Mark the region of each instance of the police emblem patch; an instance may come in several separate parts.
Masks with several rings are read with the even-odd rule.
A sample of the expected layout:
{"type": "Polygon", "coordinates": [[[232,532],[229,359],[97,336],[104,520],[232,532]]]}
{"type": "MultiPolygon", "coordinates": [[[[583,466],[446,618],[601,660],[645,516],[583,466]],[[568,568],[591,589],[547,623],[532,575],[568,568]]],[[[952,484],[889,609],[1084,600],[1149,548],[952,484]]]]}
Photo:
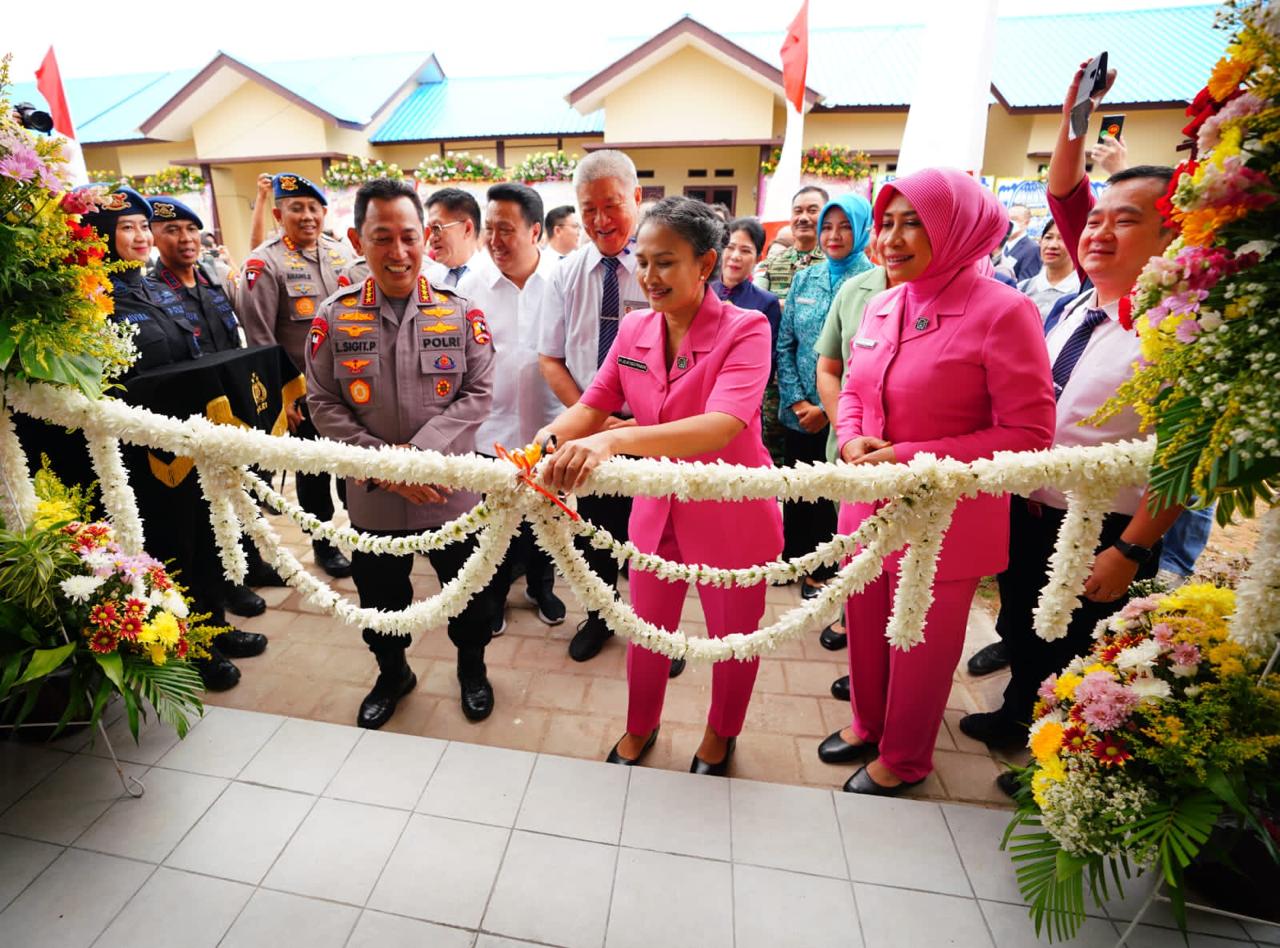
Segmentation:
{"type": "Polygon", "coordinates": [[[354,374],[359,374],[371,363],[370,359],[353,359],[342,360],[341,364],[354,374]]]}
{"type": "Polygon", "coordinates": [[[309,332],[309,336],[310,350],[313,357],[324,342],[328,336],[328,321],[323,317],[317,316],[312,322],[309,332]]]}
{"type": "Polygon", "coordinates": [[[176,209],[173,204],[166,202],[151,202],[154,217],[167,220],[171,220],[176,219],[176,209]]]}
{"type": "Polygon", "coordinates": [[[245,262],[245,278],[248,289],[252,290],[257,279],[265,265],[263,260],[256,258],[251,258],[245,262]]]}
{"type": "Polygon", "coordinates": [[[452,392],[452,383],[446,379],[438,379],[435,384],[435,391],[438,397],[446,397],[452,392]]]}
{"type": "Polygon", "coordinates": [[[353,403],[360,405],[366,404],[371,400],[372,394],[372,390],[370,382],[364,379],[355,379],[350,382],[348,386],[348,393],[353,403]]]}
{"type": "Polygon", "coordinates": [[[109,211],[118,211],[128,208],[132,206],[125,194],[117,192],[106,195],[102,204],[103,209],[109,211]]]}
{"type": "Polygon", "coordinates": [[[295,303],[295,309],[298,314],[302,316],[312,316],[315,312],[315,304],[313,299],[309,297],[299,297],[295,303]]]}
{"type": "Polygon", "coordinates": [[[375,332],[375,327],[369,326],[343,326],[336,327],[339,331],[351,337],[358,337],[366,333],[375,332]]]}
{"type": "Polygon", "coordinates": [[[480,345],[490,344],[491,338],[483,312],[477,308],[468,312],[467,317],[471,325],[474,341],[480,345]]]}
{"type": "Polygon", "coordinates": [[[433,364],[436,369],[447,371],[456,368],[456,361],[447,354],[443,354],[435,358],[433,364]]]}
{"type": "Polygon", "coordinates": [[[298,189],[298,182],[296,177],[292,175],[281,175],[279,178],[279,185],[282,191],[294,191],[298,189]]]}

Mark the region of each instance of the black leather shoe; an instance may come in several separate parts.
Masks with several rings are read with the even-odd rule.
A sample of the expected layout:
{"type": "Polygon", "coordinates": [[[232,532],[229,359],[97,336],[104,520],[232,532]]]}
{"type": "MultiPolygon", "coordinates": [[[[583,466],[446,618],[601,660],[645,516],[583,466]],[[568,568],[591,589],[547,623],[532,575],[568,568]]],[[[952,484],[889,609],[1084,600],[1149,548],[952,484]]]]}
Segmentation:
{"type": "Polygon", "coordinates": [[[1013,771],[1007,770],[998,775],[995,782],[998,788],[1006,795],[1011,798],[1015,798],[1021,787],[1021,783],[1016,775],[1013,771]]]}
{"type": "Polygon", "coordinates": [[[345,555],[334,546],[326,541],[313,541],[312,545],[316,563],[327,573],[334,578],[344,578],[350,576],[352,571],[351,563],[345,555]]]}
{"type": "Polygon", "coordinates": [[[1008,666],[1010,662],[1004,642],[999,641],[988,645],[981,649],[970,658],[967,664],[968,673],[972,676],[978,677],[988,675],[1008,666]]]}
{"type": "Polygon", "coordinates": [[[393,670],[380,673],[372,690],[363,700],[358,711],[357,726],[368,729],[379,729],[388,721],[394,712],[400,699],[413,690],[417,683],[417,679],[411,668],[401,658],[401,664],[393,670]]]}
{"type": "Polygon", "coordinates": [[[260,633],[250,632],[237,629],[232,629],[214,637],[214,644],[225,655],[231,658],[247,658],[259,655],[265,651],[268,641],[267,637],[260,633]]]}
{"type": "Polygon", "coordinates": [[[471,721],[482,721],[492,713],[494,706],[494,692],[485,672],[481,671],[477,674],[459,675],[460,695],[461,707],[465,717],[471,721]]]}
{"type": "Polygon", "coordinates": [[[831,686],[832,696],[839,700],[847,702],[851,700],[850,683],[850,677],[846,675],[834,680],[831,686]]]}
{"type": "Polygon", "coordinates": [[[730,762],[736,746],[736,737],[729,737],[726,742],[726,753],[720,762],[713,764],[707,762],[695,755],[691,763],[690,773],[711,776],[727,776],[730,762]]]}
{"type": "Polygon", "coordinates": [[[527,602],[535,606],[539,620],[550,626],[556,626],[562,624],[565,620],[567,610],[562,600],[550,591],[535,593],[526,589],[524,596],[527,602]]]}
{"type": "Polygon", "coordinates": [[[255,562],[251,562],[244,581],[245,585],[249,587],[284,587],[288,584],[274,569],[258,558],[255,562]]]}
{"type": "Polygon", "coordinates": [[[260,615],[266,610],[266,601],[246,586],[229,583],[223,583],[222,595],[223,603],[227,611],[239,616],[248,618],[260,615]]]}
{"type": "Polygon", "coordinates": [[[572,660],[579,662],[585,662],[596,656],[613,632],[599,615],[590,612],[587,617],[577,628],[576,633],[569,645],[568,652],[572,660]]]}
{"type": "Polygon", "coordinates": [[[1011,750],[1024,746],[1027,740],[1027,730],[1009,722],[1001,712],[970,713],[959,720],[959,728],[966,736],[983,743],[993,749],[1011,750]]]}
{"type": "Polygon", "coordinates": [[[210,658],[197,659],[193,662],[207,691],[223,691],[228,690],[238,684],[241,676],[239,669],[219,650],[216,644],[211,643],[209,648],[210,658]]]}
{"type": "Polygon", "coordinates": [[[876,796],[893,797],[901,795],[908,790],[921,784],[924,780],[904,782],[894,786],[883,786],[874,781],[864,765],[847,780],[843,787],[844,792],[876,796]]]}
{"type": "Polygon", "coordinates": [[[497,611],[493,617],[491,627],[491,638],[497,638],[504,634],[507,626],[507,621],[504,606],[497,611]]]}
{"type": "Polygon", "coordinates": [[[821,632],[819,639],[820,645],[824,648],[831,651],[838,651],[847,648],[847,634],[843,632],[836,632],[830,625],[821,632]]]}
{"type": "Polygon", "coordinates": [[[617,752],[620,741],[613,746],[606,759],[606,763],[627,766],[635,766],[640,763],[655,744],[659,729],[655,727],[645,742],[638,756],[633,759],[623,757],[617,752]]]}
{"type": "Polygon", "coordinates": [[[852,744],[843,739],[841,731],[836,731],[820,743],[818,750],[818,757],[825,763],[837,764],[854,762],[875,754],[878,746],[874,743],[864,743],[852,744]]]}
{"type": "Polygon", "coordinates": [[[678,677],[685,669],[686,665],[686,659],[673,659],[669,669],[669,679],[678,677]]]}
{"type": "Polygon", "coordinates": [[[802,580],[801,583],[801,594],[802,600],[811,600],[817,598],[823,590],[823,586],[819,585],[813,585],[802,580]]]}

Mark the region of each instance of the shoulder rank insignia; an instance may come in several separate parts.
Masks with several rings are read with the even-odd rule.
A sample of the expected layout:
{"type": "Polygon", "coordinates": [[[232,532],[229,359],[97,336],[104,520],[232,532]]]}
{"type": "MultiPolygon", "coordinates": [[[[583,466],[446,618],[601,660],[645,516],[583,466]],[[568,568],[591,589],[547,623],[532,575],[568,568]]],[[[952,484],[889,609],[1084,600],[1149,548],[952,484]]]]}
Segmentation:
{"type": "Polygon", "coordinates": [[[468,311],[467,318],[471,325],[474,341],[480,345],[490,344],[491,338],[483,312],[478,309],[468,311]]]}
{"type": "Polygon", "coordinates": [[[366,278],[363,288],[360,305],[368,307],[376,305],[376,285],[373,277],[366,278]]]}
{"type": "Polygon", "coordinates": [[[337,327],[337,330],[345,334],[350,337],[358,337],[370,332],[374,332],[376,327],[368,326],[349,326],[343,325],[337,327]]]}
{"type": "Polygon", "coordinates": [[[424,304],[433,301],[428,278],[424,275],[419,275],[417,287],[418,291],[418,304],[424,304]]]}
{"type": "Polygon", "coordinates": [[[363,379],[354,379],[348,385],[348,393],[353,403],[360,405],[368,404],[371,399],[372,395],[372,389],[369,380],[363,379]]]}
{"type": "Polygon", "coordinates": [[[371,360],[367,359],[360,359],[354,358],[341,361],[341,364],[354,374],[360,374],[367,366],[371,364],[371,360]]]}
{"type": "Polygon", "coordinates": [[[328,336],[328,321],[322,316],[318,316],[312,321],[309,333],[310,352],[313,357],[324,342],[328,336]]]}

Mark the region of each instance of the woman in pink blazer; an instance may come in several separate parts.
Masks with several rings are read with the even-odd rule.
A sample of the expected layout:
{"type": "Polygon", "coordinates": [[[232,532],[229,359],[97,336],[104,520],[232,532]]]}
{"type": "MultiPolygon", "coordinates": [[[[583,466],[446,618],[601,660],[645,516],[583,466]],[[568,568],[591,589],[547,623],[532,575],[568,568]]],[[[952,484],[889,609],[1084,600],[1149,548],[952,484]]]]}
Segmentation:
{"type": "MultiPolygon", "coordinates": [[[[895,287],[869,301],[849,354],[848,373],[838,403],[837,433],[841,459],[851,464],[907,463],[920,452],[967,462],[998,452],[1046,449],[1052,442],[1055,412],[1050,370],[1037,308],[1019,292],[983,275],[982,263],[1006,233],[1008,217],[994,195],[962,172],[930,168],[899,179],[882,189],[874,206],[878,248],[895,287]]],[[[964,640],[968,611],[979,580],[1006,567],[1008,543],[1008,497],[983,495],[959,503],[939,554],[932,606],[927,614],[923,643],[905,651],[890,646],[884,635],[897,582],[898,554],[886,559],[884,573],[847,603],[852,725],[828,737],[819,747],[819,757],[830,764],[869,759],[843,786],[849,792],[892,796],[923,781],[932,769],[932,751],[964,640]]],[[[840,513],[840,533],[851,533],[879,504],[844,504],[840,513]]]]}
{"type": "MultiPolygon", "coordinates": [[[[579,401],[537,436],[540,441],[554,433],[560,444],[544,465],[544,484],[558,490],[574,491],[598,464],[617,454],[768,467],[772,461],[762,442],[760,404],[770,372],[771,334],[766,316],[722,301],[707,288],[724,242],[723,223],[705,204],[681,196],[660,200],[642,222],[637,239],[638,279],[653,308],[627,315],[598,373],[579,401]],[[634,416],[634,424],[606,426],[625,402],[634,416]]],[[[630,540],[642,551],[680,562],[738,568],[767,563],[778,555],[782,547],[781,516],[776,500],[690,502],[664,497],[636,497],[629,522],[630,540]]],[[[690,768],[695,773],[724,775],[744,721],[759,662],[729,660],[714,666],[711,707],[704,736],[690,768]]],[[[629,692],[627,731],[610,753],[609,763],[636,765],[656,740],[671,660],[630,643],[627,658],[629,692]]],[[[698,587],[710,637],[755,631],[764,610],[766,584],[743,588],[698,587]]],[[[687,587],[635,569],[630,574],[631,599],[637,615],[665,629],[677,630],[687,587]]]]}

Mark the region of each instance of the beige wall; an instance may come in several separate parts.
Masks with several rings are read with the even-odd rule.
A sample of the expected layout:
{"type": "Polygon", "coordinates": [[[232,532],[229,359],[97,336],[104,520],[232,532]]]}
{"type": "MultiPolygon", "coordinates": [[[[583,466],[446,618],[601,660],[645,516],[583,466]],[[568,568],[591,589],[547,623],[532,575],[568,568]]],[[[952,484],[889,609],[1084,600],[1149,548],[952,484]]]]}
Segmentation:
{"type": "Polygon", "coordinates": [[[1027,157],[1029,136],[1033,122],[1037,116],[1022,114],[1011,114],[998,104],[989,107],[984,152],[983,173],[990,176],[1011,177],[1035,176],[1037,168],[1036,162],[1027,157]]]}
{"type": "Polygon", "coordinates": [[[193,123],[193,135],[198,156],[202,159],[248,157],[277,154],[321,153],[329,150],[326,124],[324,120],[255,83],[246,81],[233,93],[193,123]]]}
{"type": "Polygon", "coordinates": [[[756,210],[756,192],[758,184],[759,146],[736,146],[732,147],[634,149],[627,151],[639,171],[654,171],[653,178],[641,178],[640,186],[663,186],[666,196],[683,194],[686,186],[711,188],[736,186],[737,194],[734,212],[738,214],[754,214],[756,210]],[[706,177],[693,178],[688,175],[690,169],[706,169],[706,177]],[[717,169],[734,171],[733,177],[718,178],[713,175],[717,169]]]}
{"type": "Polygon", "coordinates": [[[772,137],[773,113],[775,96],[771,90],[747,78],[695,48],[684,47],[652,68],[609,94],[605,100],[605,141],[651,141],[765,139],[772,137]]]}

